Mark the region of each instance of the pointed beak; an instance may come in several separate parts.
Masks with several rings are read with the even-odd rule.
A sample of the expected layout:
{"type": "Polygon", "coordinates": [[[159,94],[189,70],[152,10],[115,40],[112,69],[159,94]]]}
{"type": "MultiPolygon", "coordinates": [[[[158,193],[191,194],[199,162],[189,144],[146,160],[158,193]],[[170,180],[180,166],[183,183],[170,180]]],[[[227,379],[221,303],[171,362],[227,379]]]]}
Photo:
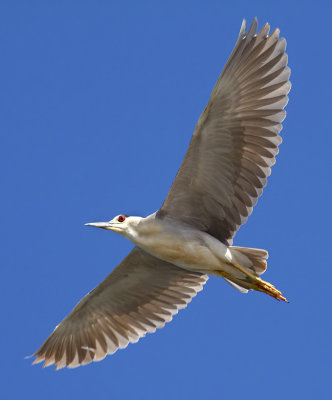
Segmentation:
{"type": "Polygon", "coordinates": [[[92,223],[86,223],[85,226],[90,226],[106,229],[111,229],[111,223],[109,222],[96,222],[92,223]]]}

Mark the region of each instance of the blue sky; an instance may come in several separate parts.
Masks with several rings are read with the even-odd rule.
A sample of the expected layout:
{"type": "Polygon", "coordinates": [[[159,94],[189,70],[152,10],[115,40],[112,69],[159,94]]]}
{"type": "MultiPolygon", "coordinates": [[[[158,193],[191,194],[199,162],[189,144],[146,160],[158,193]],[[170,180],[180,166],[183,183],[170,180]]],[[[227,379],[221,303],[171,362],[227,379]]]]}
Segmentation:
{"type": "Polygon", "coordinates": [[[330,6],[328,2],[252,1],[141,1],[13,1],[2,1],[0,16],[1,86],[0,125],[2,185],[1,218],[2,269],[1,390],[3,398],[66,399],[232,399],[329,398],[331,374],[331,287],[332,273],[330,256],[331,160],[331,51],[330,6]],[[270,257],[265,279],[275,284],[290,299],[290,304],[282,304],[260,293],[241,294],[219,279],[211,278],[202,293],[165,328],[101,362],[73,370],[42,369],[23,357],[35,351],[53,329],[82,297],[105,277],[132,248],[132,244],[116,234],[82,226],[86,222],[107,220],[120,213],[146,216],[161,206],[183,157],[197,120],[208,100],[211,90],[235,43],[243,17],[250,21],[256,15],[261,27],[266,20],[287,39],[292,88],[282,135],[284,140],[268,185],[248,222],[237,234],[234,244],[269,249],[270,257]]]}

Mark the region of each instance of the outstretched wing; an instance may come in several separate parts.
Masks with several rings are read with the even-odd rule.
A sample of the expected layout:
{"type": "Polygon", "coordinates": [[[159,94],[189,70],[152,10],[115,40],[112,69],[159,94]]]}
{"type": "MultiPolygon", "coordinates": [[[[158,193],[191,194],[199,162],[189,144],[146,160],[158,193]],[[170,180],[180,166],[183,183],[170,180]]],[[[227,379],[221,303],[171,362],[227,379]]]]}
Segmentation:
{"type": "Polygon", "coordinates": [[[158,259],[136,247],[131,252],[112,272],[103,282],[83,298],[74,309],[55,329],[45,342],[35,354],[36,358],[34,363],[45,361],[44,367],[56,363],[56,370],[65,367],[75,367],[94,361],[102,360],[107,354],[111,354],[120,348],[124,348],[130,343],[136,342],[147,333],[151,333],[165,325],[180,309],[184,308],[203,287],[208,277],[200,273],[190,272],[158,259]]]}
{"type": "Polygon", "coordinates": [[[288,101],[287,95],[291,86],[289,80],[290,70],[287,66],[286,43],[285,39],[279,37],[279,29],[269,35],[270,26],[266,23],[257,35],[257,22],[255,18],[248,32],[244,21],[235,47],[225,67],[214,88],[209,102],[198,122],[184,160],[167,197],[163,205],[157,214],[157,218],[176,218],[214,236],[226,244],[231,244],[234,234],[247,219],[261,194],[271,172],[270,167],[274,164],[281,138],[279,134],[282,128],[281,123],[286,115],[284,108],[288,101]]]}

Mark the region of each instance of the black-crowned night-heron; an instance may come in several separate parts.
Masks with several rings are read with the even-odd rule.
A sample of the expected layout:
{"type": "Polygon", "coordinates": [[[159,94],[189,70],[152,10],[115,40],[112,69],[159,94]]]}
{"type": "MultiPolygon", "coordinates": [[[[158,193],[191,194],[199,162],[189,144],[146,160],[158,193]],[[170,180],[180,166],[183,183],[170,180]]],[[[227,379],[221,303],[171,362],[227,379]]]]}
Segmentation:
{"type": "Polygon", "coordinates": [[[266,270],[268,253],[264,250],[232,246],[233,237],[240,226],[245,223],[265,186],[281,142],[279,134],[285,114],[284,108],[288,100],[290,70],[287,66],[286,41],[279,38],[278,28],[269,35],[270,26],[266,23],[258,34],[255,18],[248,32],[244,21],[235,47],[212,92],[210,100],[199,120],[186,155],[167,198],[159,211],[145,218],[133,216],[120,215],[108,222],[86,224],[118,232],[137,245],[102,283],[89,293],[57,327],[36,353],[35,364],[45,360],[44,367],[56,363],[56,368],[73,367],[99,360],[163,326],[201,290],[208,278],[208,274],[220,276],[240,291],[257,290],[281,300],[286,300],[274,286],[260,279],[260,275],[266,270]]]}

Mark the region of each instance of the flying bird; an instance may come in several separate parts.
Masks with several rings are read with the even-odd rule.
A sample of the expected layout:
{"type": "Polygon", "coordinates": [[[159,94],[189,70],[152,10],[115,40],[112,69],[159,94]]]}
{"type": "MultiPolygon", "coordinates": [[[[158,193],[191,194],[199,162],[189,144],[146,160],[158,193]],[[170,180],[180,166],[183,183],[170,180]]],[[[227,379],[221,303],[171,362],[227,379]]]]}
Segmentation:
{"type": "Polygon", "coordinates": [[[266,250],[232,246],[233,238],[240,226],[246,222],[265,186],[281,142],[280,132],[286,113],[284,109],[288,100],[290,70],[287,66],[286,43],[285,38],[279,38],[279,28],[269,34],[270,27],[267,22],[257,34],[257,19],[254,19],[248,31],[244,20],[236,44],[213,90],[209,101],[198,121],[185,157],[162,207],[155,213],[146,217],[119,215],[107,222],[85,224],[119,233],[134,243],[135,247],[105,280],[83,298],[73,310],[57,327],[35,354],[34,364],[44,361],[44,367],[55,363],[56,370],[67,366],[71,368],[100,360],[144,336],[162,327],[200,291],[210,275],[220,276],[241,292],[253,290],[263,292],[279,300],[287,301],[280,291],[259,277],[266,271],[268,254],[266,250]]]}

